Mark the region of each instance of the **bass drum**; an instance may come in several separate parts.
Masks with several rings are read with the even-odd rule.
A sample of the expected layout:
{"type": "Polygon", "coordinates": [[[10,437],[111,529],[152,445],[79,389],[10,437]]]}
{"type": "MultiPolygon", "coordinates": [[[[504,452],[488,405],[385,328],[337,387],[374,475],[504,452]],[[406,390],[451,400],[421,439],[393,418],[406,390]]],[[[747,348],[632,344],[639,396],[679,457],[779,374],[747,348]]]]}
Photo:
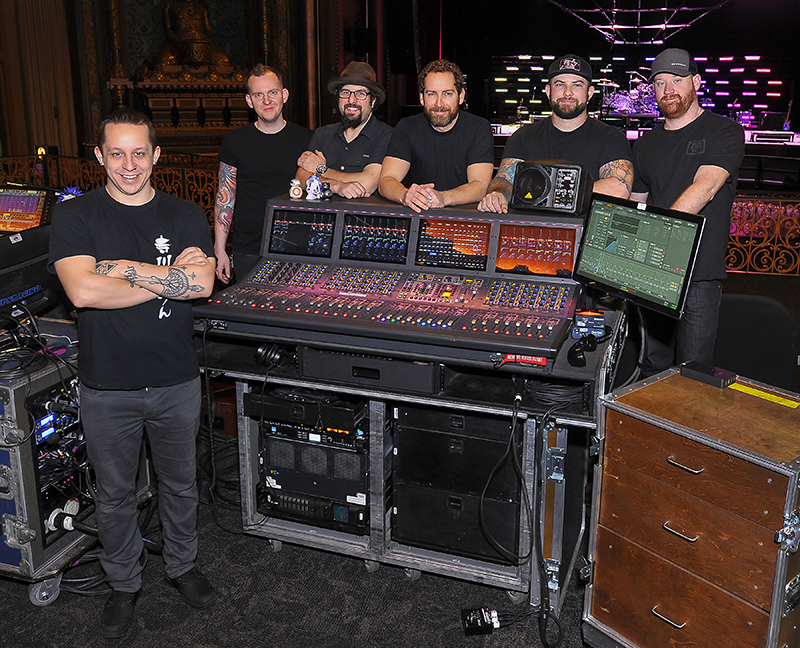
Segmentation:
{"type": "Polygon", "coordinates": [[[623,114],[634,112],[632,102],[627,92],[623,91],[613,93],[609,106],[612,112],[623,114]]]}

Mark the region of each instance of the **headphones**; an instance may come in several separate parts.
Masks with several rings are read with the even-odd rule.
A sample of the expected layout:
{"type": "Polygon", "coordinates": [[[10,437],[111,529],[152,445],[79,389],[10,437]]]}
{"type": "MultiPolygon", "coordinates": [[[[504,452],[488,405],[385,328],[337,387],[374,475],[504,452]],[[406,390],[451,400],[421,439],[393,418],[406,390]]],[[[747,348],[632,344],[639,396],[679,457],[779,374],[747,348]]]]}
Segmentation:
{"type": "Polygon", "coordinates": [[[289,359],[289,355],[282,349],[278,345],[265,343],[259,346],[255,353],[255,361],[259,364],[271,369],[283,363],[289,359]]]}
{"type": "Polygon", "coordinates": [[[585,335],[577,340],[570,348],[567,355],[568,364],[575,367],[586,367],[586,361],[585,352],[592,352],[596,350],[599,344],[608,340],[611,336],[611,327],[606,325],[602,336],[598,337],[592,334],[585,335]]]}

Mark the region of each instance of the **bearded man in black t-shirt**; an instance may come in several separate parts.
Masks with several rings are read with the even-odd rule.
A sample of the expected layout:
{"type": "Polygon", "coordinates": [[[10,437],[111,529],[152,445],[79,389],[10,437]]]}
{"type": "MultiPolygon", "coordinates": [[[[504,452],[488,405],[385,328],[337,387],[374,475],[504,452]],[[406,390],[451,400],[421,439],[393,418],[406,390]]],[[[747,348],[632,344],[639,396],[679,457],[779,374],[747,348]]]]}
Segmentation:
{"type": "Polygon", "coordinates": [[[647,377],[672,366],[693,360],[711,366],[723,285],[726,274],[725,259],[729,234],[731,209],[735,194],[739,167],[744,157],[744,134],[742,126],[731,120],[700,108],[697,96],[701,81],[694,61],[686,50],[669,48],[660,53],[653,62],[650,79],[654,86],[656,99],[665,121],[638,139],[633,148],[635,172],[632,199],[703,216],[706,221],[682,317],[677,321],[649,311],[644,312],[647,333],[642,375],[647,377]]]}
{"type": "Polygon", "coordinates": [[[548,82],[545,88],[553,113],[551,117],[522,127],[513,134],[506,145],[498,172],[489,185],[487,193],[478,206],[479,211],[506,213],[511,196],[517,162],[537,160],[561,160],[585,166],[595,180],[593,192],[625,198],[629,196],[633,180],[630,146],[622,132],[589,116],[586,108],[594,92],[592,81],[592,69],[589,63],[580,57],[571,54],[555,59],[548,69],[548,82]]]}
{"type": "Polygon", "coordinates": [[[485,119],[460,110],[465,98],[462,72],[454,63],[439,59],[428,64],[419,74],[418,83],[423,113],[402,119],[394,129],[386,156],[383,161],[379,184],[380,193],[385,198],[405,205],[418,212],[433,208],[477,202],[485,194],[493,169],[493,136],[489,122],[485,119]],[[410,181],[410,187],[403,186],[406,180],[410,181]]]}

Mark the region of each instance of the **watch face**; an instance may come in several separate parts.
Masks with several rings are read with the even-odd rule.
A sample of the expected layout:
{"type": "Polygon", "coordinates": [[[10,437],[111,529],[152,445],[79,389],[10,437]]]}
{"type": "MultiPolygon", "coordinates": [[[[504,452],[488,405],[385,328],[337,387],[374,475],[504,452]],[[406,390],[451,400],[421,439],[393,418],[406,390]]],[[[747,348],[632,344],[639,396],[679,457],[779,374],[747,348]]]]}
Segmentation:
{"type": "Polygon", "coordinates": [[[319,165],[316,169],[317,174],[320,175],[324,174],[327,170],[329,168],[325,165],[319,165]]]}

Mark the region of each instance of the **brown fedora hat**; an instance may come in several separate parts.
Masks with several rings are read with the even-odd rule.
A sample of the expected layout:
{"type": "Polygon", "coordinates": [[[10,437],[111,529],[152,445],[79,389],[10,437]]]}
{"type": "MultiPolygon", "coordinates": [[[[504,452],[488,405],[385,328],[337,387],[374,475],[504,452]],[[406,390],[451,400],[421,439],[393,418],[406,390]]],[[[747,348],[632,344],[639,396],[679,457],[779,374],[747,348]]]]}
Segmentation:
{"type": "Polygon", "coordinates": [[[382,86],[377,83],[375,71],[370,65],[364,62],[353,61],[348,64],[343,71],[341,76],[332,78],[328,81],[327,86],[328,91],[335,95],[339,88],[347,84],[361,85],[367,87],[377,98],[376,106],[384,102],[386,97],[386,93],[382,86]]]}

